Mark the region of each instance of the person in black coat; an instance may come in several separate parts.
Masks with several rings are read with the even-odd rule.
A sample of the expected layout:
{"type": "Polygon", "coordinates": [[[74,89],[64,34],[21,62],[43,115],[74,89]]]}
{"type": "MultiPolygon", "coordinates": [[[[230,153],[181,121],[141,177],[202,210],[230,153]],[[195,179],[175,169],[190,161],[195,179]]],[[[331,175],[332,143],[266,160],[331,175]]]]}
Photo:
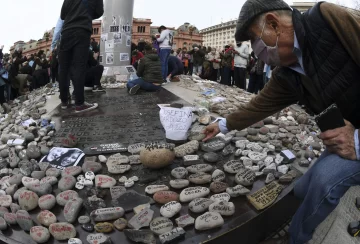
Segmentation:
{"type": "Polygon", "coordinates": [[[178,57],[174,56],[170,56],[169,58],[168,67],[168,78],[173,81],[179,81],[178,77],[175,77],[182,74],[183,74],[184,70],[184,66],[182,62],[178,57]]]}

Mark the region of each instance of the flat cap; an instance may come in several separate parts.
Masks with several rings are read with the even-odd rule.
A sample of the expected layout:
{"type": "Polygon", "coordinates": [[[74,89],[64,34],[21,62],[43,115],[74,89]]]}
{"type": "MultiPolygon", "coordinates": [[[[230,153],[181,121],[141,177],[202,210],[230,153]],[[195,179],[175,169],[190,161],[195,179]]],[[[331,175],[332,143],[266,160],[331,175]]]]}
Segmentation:
{"type": "Polygon", "coordinates": [[[264,13],[277,10],[293,10],[287,3],[282,0],[247,0],[244,4],[241,10],[238,20],[236,30],[235,38],[237,42],[242,41],[246,41],[250,39],[247,32],[249,27],[256,17],[264,13]]]}

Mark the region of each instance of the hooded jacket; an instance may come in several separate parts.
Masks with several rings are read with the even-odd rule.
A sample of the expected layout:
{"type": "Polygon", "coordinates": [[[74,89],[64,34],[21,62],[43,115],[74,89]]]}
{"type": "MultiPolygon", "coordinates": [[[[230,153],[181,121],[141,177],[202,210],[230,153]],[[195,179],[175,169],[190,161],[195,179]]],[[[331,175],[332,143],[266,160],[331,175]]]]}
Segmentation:
{"type": "Polygon", "coordinates": [[[163,83],[163,80],[161,68],[161,64],[160,59],[158,55],[154,53],[150,53],[148,54],[147,54],[140,60],[137,71],[137,76],[142,78],[145,81],[151,83],[155,83],[159,84],[163,83]]]}

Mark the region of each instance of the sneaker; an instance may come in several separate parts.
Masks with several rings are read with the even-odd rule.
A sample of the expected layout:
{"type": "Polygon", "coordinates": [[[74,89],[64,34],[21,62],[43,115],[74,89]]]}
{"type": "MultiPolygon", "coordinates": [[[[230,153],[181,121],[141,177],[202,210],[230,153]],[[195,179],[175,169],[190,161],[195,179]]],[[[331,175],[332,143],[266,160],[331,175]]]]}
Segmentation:
{"type": "Polygon", "coordinates": [[[89,111],[97,108],[98,106],[98,104],[96,103],[92,104],[85,102],[83,103],[85,104],[78,106],[76,106],[75,111],[75,113],[79,113],[89,111]]]}
{"type": "Polygon", "coordinates": [[[167,83],[170,83],[171,82],[170,78],[167,77],[166,80],[167,83]]]}
{"type": "Polygon", "coordinates": [[[105,90],[101,87],[103,86],[93,86],[95,87],[91,90],[94,92],[105,92],[105,90]]]}
{"type": "Polygon", "coordinates": [[[176,76],[172,78],[171,81],[174,82],[179,82],[180,80],[180,78],[176,76]]]}
{"type": "Polygon", "coordinates": [[[68,108],[68,104],[66,103],[61,103],[61,109],[62,109],[64,110],[68,108]]]}
{"type": "Polygon", "coordinates": [[[140,89],[140,85],[135,85],[134,87],[130,88],[129,93],[131,95],[135,95],[138,91],[140,89]]]}
{"type": "Polygon", "coordinates": [[[84,90],[85,91],[92,91],[93,89],[93,87],[86,87],[85,85],[84,90]]]}

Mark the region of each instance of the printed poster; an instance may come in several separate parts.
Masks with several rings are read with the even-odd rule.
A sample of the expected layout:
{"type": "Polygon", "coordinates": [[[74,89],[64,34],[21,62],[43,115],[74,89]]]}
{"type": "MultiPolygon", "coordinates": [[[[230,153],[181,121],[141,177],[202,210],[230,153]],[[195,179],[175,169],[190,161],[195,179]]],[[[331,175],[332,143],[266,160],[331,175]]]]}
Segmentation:
{"type": "Polygon", "coordinates": [[[122,44],[122,34],[120,33],[114,33],[114,43],[117,44],[122,44]]]}
{"type": "Polygon", "coordinates": [[[126,38],[126,45],[127,47],[131,46],[131,35],[127,35],[126,38]]]}
{"type": "Polygon", "coordinates": [[[50,150],[50,151],[48,155],[43,157],[40,161],[41,162],[49,162],[52,167],[57,168],[62,170],[68,167],[73,166],[77,166],[82,158],[85,156],[84,152],[79,149],[75,148],[65,148],[55,147],[50,150]]]}
{"type": "Polygon", "coordinates": [[[129,55],[128,53],[120,53],[120,61],[129,61],[130,60],[129,55]]]}
{"type": "Polygon", "coordinates": [[[113,64],[114,62],[114,54],[112,53],[106,53],[106,64],[113,64]]]}
{"type": "Polygon", "coordinates": [[[109,40],[105,42],[105,52],[114,52],[114,40],[109,40]]]}

